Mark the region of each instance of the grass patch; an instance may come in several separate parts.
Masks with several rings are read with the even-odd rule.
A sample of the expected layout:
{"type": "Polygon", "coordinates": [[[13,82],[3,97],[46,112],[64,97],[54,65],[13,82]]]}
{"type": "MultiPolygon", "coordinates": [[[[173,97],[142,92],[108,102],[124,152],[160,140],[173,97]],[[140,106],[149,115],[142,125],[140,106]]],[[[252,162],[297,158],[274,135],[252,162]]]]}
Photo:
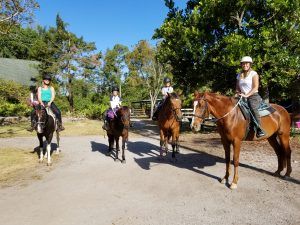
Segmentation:
{"type": "Polygon", "coordinates": [[[5,149],[0,149],[0,185],[1,187],[6,186],[8,186],[13,183],[19,181],[26,180],[28,177],[33,176],[33,177],[38,175],[34,174],[35,169],[34,169],[37,165],[37,155],[32,153],[28,150],[19,149],[15,148],[3,148],[5,149]]]}
{"type": "Polygon", "coordinates": [[[38,163],[38,156],[37,152],[33,152],[32,150],[16,148],[0,148],[0,187],[7,187],[17,185],[23,185],[21,186],[27,185],[28,181],[37,180],[42,179],[42,173],[51,171],[58,162],[59,158],[61,154],[59,156],[54,154],[51,155],[53,165],[51,167],[47,167],[46,163],[48,162],[45,158],[43,163],[38,163]]]}
{"type": "MultiPolygon", "coordinates": [[[[95,135],[103,135],[104,133],[103,129],[102,128],[102,122],[97,120],[88,120],[90,119],[77,120],[71,121],[73,120],[67,118],[63,121],[64,123],[64,127],[66,128],[62,133],[61,131],[61,136],[74,136],[95,135]]],[[[3,126],[0,126],[0,138],[25,137],[23,136],[36,136],[36,132],[29,132],[25,129],[30,126],[30,122],[20,122],[22,123],[3,126]]]]}
{"type": "Polygon", "coordinates": [[[16,124],[1,126],[0,127],[0,138],[4,138],[15,137],[20,136],[18,137],[27,136],[33,136],[36,134],[32,132],[32,133],[27,131],[26,128],[28,128],[30,124],[28,123],[30,122],[21,122],[17,124],[16,124]]]}
{"type": "Polygon", "coordinates": [[[98,120],[94,120],[84,119],[83,120],[79,120],[75,121],[67,120],[68,121],[64,122],[64,126],[66,129],[62,132],[61,133],[62,136],[75,136],[94,135],[103,135],[104,133],[103,129],[102,128],[102,122],[98,120]]]}

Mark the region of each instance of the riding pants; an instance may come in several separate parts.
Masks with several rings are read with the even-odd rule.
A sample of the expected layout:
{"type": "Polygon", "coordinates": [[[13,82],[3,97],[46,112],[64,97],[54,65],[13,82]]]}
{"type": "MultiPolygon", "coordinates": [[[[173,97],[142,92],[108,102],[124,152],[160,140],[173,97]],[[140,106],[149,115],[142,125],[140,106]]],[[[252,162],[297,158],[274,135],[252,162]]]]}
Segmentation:
{"type": "Polygon", "coordinates": [[[254,93],[254,94],[250,96],[247,98],[248,104],[252,113],[255,118],[257,122],[259,127],[261,126],[260,120],[260,116],[258,110],[260,104],[262,100],[262,99],[258,93],[254,93]]]}
{"type": "MultiPolygon", "coordinates": [[[[62,121],[61,112],[55,104],[53,101],[50,106],[50,108],[53,112],[58,120],[61,125],[62,123],[62,121]]],[[[49,103],[45,102],[43,103],[46,105],[49,103]]]]}

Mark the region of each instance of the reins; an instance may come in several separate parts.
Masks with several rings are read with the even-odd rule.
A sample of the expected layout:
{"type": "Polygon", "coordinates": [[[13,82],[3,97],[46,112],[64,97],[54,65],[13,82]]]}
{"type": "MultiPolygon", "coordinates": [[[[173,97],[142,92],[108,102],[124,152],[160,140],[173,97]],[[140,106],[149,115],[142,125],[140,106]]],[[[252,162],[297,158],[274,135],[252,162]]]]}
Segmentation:
{"type": "MultiPolygon", "coordinates": [[[[202,98],[198,100],[198,102],[203,99],[205,102],[205,107],[201,113],[200,115],[194,114],[193,115],[193,116],[203,119],[205,119],[205,114],[208,108],[208,104],[206,99],[203,96],[202,98]]],[[[224,118],[230,114],[239,104],[242,99],[242,95],[239,99],[239,100],[231,110],[221,117],[220,118],[216,118],[215,121],[216,122],[224,118]]]]}

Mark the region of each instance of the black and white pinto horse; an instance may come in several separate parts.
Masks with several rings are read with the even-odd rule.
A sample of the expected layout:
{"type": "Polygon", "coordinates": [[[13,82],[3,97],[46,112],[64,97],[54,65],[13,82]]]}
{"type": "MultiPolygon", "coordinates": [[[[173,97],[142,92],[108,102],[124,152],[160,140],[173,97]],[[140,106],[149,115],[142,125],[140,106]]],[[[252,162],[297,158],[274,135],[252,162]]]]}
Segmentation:
{"type": "Polygon", "coordinates": [[[37,124],[37,129],[36,127],[37,135],[37,136],[39,140],[39,149],[40,151],[39,162],[43,162],[44,158],[47,158],[47,164],[49,167],[52,163],[51,156],[51,143],[53,136],[53,135],[56,130],[57,145],[56,154],[59,154],[59,142],[60,138],[59,137],[59,133],[57,130],[57,128],[55,116],[49,107],[44,108],[46,107],[39,106],[36,110],[37,124]],[[46,152],[44,156],[43,145],[43,137],[45,137],[46,141],[46,152]]]}

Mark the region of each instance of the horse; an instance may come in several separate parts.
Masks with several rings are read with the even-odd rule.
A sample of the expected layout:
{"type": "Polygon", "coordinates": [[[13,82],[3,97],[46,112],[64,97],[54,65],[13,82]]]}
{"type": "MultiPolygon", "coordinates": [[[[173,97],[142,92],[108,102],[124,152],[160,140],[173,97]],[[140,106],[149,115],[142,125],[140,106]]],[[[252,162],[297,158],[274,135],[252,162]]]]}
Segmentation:
{"type": "Polygon", "coordinates": [[[181,110],[182,106],[181,107],[182,103],[180,99],[177,94],[173,93],[168,93],[168,94],[165,100],[162,104],[161,108],[158,114],[158,124],[160,132],[160,158],[164,157],[163,156],[163,154],[164,150],[166,155],[168,151],[168,143],[171,137],[172,137],[171,146],[172,144],[172,159],[176,161],[175,154],[175,148],[177,153],[178,151],[179,153],[179,146],[178,142],[179,142],[180,127],[182,118],[182,114],[181,110]]]}
{"type": "Polygon", "coordinates": [[[118,159],[118,153],[120,149],[119,146],[119,138],[122,137],[122,158],[121,162],[126,164],[125,153],[125,145],[128,141],[128,132],[130,124],[130,111],[129,107],[125,106],[124,106],[122,107],[121,107],[116,110],[114,118],[111,119],[109,124],[110,128],[110,129],[106,131],[108,136],[109,146],[107,154],[108,156],[111,155],[111,154],[113,150],[114,142],[116,143],[116,152],[115,159],[113,160],[117,161],[118,159]]]}
{"type": "Polygon", "coordinates": [[[290,117],[287,111],[281,106],[274,104],[270,104],[276,111],[269,115],[261,118],[261,124],[262,128],[267,134],[261,138],[256,138],[253,131],[246,135],[247,129],[249,123],[243,116],[241,110],[237,107],[238,103],[236,99],[214,93],[207,93],[201,94],[196,92],[194,96],[194,114],[192,120],[191,127],[193,131],[199,131],[204,120],[206,112],[209,111],[216,119],[217,126],[225,152],[226,172],[224,178],[220,179],[221,183],[227,183],[230,175],[230,146],[233,145],[233,153],[234,175],[233,180],[230,186],[231,189],[236,189],[238,180],[238,172],[240,149],[241,143],[245,136],[247,136],[247,141],[253,141],[267,139],[277,155],[278,163],[278,167],[274,174],[279,177],[282,170],[287,167],[285,176],[290,176],[292,171],[291,162],[291,150],[289,141],[290,131],[290,117]]]}
{"type": "Polygon", "coordinates": [[[53,113],[51,113],[49,108],[44,108],[46,107],[38,106],[36,110],[37,124],[36,133],[37,131],[37,136],[39,140],[39,147],[40,151],[39,162],[43,162],[44,157],[47,158],[47,164],[48,166],[52,165],[51,156],[51,143],[53,136],[54,132],[56,131],[57,146],[56,153],[59,154],[59,140],[60,142],[59,132],[57,129],[55,117],[53,113]],[[46,153],[44,156],[43,151],[43,137],[45,137],[46,141],[46,153]]]}

